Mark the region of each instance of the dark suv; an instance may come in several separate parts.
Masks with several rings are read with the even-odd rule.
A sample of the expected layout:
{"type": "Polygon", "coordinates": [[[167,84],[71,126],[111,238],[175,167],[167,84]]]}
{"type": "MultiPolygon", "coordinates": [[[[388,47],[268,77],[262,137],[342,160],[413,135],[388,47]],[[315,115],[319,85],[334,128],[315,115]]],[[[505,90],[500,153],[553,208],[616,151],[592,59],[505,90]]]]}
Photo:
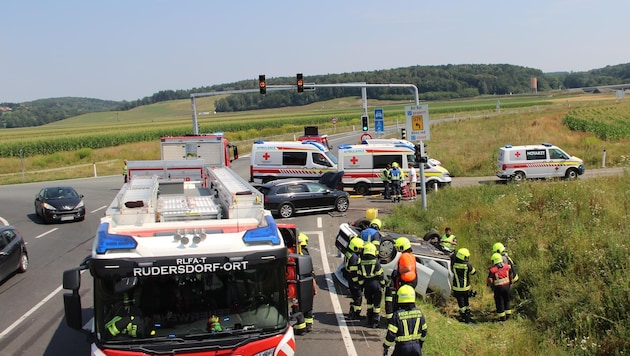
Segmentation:
{"type": "Polygon", "coordinates": [[[29,264],[28,255],[24,239],[20,232],[16,230],[14,226],[0,226],[0,281],[1,281],[10,276],[16,271],[21,273],[26,271],[29,264]]]}

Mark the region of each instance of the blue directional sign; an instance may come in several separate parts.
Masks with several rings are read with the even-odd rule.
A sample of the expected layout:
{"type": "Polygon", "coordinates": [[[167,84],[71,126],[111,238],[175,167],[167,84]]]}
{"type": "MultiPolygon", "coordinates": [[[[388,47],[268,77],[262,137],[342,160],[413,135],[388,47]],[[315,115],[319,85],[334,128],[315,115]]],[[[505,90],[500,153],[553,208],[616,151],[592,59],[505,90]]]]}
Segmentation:
{"type": "Polygon", "coordinates": [[[376,108],[378,109],[374,109],[374,126],[375,132],[384,132],[384,122],[383,109],[381,108],[376,108]]]}

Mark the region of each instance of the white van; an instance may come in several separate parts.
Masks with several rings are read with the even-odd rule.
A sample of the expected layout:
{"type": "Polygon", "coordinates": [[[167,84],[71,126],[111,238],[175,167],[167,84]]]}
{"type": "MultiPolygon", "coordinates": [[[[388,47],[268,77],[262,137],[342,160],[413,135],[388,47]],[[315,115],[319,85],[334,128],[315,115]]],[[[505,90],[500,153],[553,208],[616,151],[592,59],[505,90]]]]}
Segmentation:
{"type": "Polygon", "coordinates": [[[496,174],[499,178],[520,181],[527,179],[542,178],[559,178],[574,179],[584,173],[584,164],[582,159],[568,154],[560,148],[549,143],[543,143],[539,145],[514,146],[509,145],[499,148],[497,163],[497,170],[496,174]]]}
{"type": "MultiPolygon", "coordinates": [[[[394,138],[387,138],[385,139],[367,139],[363,140],[362,144],[402,144],[407,145],[416,149],[418,149],[418,146],[407,140],[394,138]]],[[[442,165],[440,161],[436,159],[428,157],[428,159],[433,165],[440,166],[442,165]]]]}
{"type": "MultiPolygon", "coordinates": [[[[410,161],[417,169],[420,165],[415,159],[415,152],[414,145],[401,144],[377,144],[343,145],[338,146],[338,170],[344,172],[342,180],[344,189],[353,191],[363,196],[371,191],[382,191],[384,187],[380,174],[387,165],[396,161],[408,177],[408,165],[410,161]]],[[[432,189],[434,185],[443,186],[452,184],[450,174],[446,168],[429,163],[424,163],[425,182],[427,189],[432,189]]],[[[417,190],[422,189],[418,183],[417,190]]]]}
{"type": "Polygon", "coordinates": [[[310,141],[255,141],[252,147],[251,155],[250,174],[250,181],[257,183],[265,183],[276,179],[287,178],[297,178],[318,180],[324,173],[331,171],[337,172],[337,157],[324,145],[318,142],[310,141]]]}

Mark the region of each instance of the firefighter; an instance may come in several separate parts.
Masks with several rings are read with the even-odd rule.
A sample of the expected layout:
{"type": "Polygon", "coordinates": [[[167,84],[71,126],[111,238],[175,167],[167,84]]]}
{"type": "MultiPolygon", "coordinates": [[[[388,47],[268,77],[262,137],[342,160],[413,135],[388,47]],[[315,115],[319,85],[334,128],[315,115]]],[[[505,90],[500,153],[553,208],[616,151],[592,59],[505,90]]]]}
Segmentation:
{"type": "Polygon", "coordinates": [[[497,316],[500,321],[504,321],[508,319],[512,312],[510,308],[510,286],[514,276],[510,266],[508,263],[504,263],[503,256],[498,253],[494,253],[491,258],[492,263],[493,265],[489,268],[489,272],[487,280],[487,284],[493,289],[497,316]]]}
{"type": "Polygon", "coordinates": [[[427,332],[427,325],[422,311],[417,308],[415,304],[416,295],[414,288],[409,285],[404,285],[399,288],[397,295],[399,309],[394,314],[388,325],[387,332],[383,345],[383,356],[388,355],[389,348],[396,342],[392,356],[418,356],[422,355],[422,348],[427,332]]]}
{"type": "Polygon", "coordinates": [[[456,236],[452,234],[452,231],[450,227],[446,227],[445,229],[445,233],[441,238],[441,244],[443,249],[451,253],[455,251],[457,244],[457,240],[456,236]]]}
{"type": "Polygon", "coordinates": [[[460,314],[460,320],[463,322],[468,323],[472,322],[471,317],[471,311],[469,303],[469,297],[475,295],[471,287],[470,276],[476,274],[476,270],[469,261],[470,253],[467,248],[460,248],[457,252],[451,268],[453,273],[453,281],[452,286],[453,294],[457,301],[460,314]]]}
{"type": "Polygon", "coordinates": [[[128,169],[127,160],[125,160],[124,163],[123,172],[122,172],[124,179],[124,183],[127,183],[128,181],[128,169]]]}
{"type": "Polygon", "coordinates": [[[391,179],[390,174],[391,166],[388,162],[387,167],[382,170],[381,175],[381,179],[383,183],[384,187],[384,194],[383,192],[384,199],[388,200],[391,199],[391,179]]]}
{"type": "MultiPolygon", "coordinates": [[[[301,255],[310,255],[307,245],[308,245],[308,235],[299,232],[298,237],[298,253],[301,255]]],[[[313,312],[314,311],[310,310],[304,313],[304,319],[306,330],[306,332],[311,332],[313,327],[314,318],[313,317],[313,312]]],[[[314,271],[311,272],[313,279],[313,294],[316,295],[317,293],[317,288],[314,271]]]]}
{"type": "Polygon", "coordinates": [[[497,242],[493,245],[492,252],[495,253],[500,253],[503,258],[503,263],[505,264],[509,264],[511,269],[514,276],[513,275],[512,283],[515,283],[519,278],[517,271],[516,265],[512,259],[508,254],[507,250],[501,242],[497,242]]]}
{"type": "Polygon", "coordinates": [[[402,195],[402,191],[401,184],[404,179],[404,173],[399,167],[398,162],[393,162],[391,166],[390,172],[390,176],[392,188],[392,202],[400,202],[402,195]]]}
{"type": "Polygon", "coordinates": [[[378,248],[380,244],[381,240],[381,236],[380,231],[382,224],[381,219],[375,218],[370,221],[369,227],[361,231],[361,238],[366,242],[370,242],[374,244],[378,248]]]}
{"type": "Polygon", "coordinates": [[[380,310],[383,294],[383,288],[385,287],[384,272],[382,267],[377,257],[377,248],[372,242],[366,242],[364,246],[360,264],[359,285],[363,290],[367,305],[367,325],[373,328],[377,328],[380,321],[380,310]]]}
{"type": "Polygon", "coordinates": [[[348,285],[352,301],[350,305],[349,319],[360,319],[362,300],[362,295],[359,283],[359,271],[361,260],[361,256],[364,244],[364,241],[359,237],[353,237],[350,241],[348,246],[349,250],[346,254],[346,262],[345,267],[347,274],[348,285]]]}
{"type": "Polygon", "coordinates": [[[155,335],[155,330],[150,329],[152,325],[149,319],[143,317],[141,309],[134,305],[133,298],[130,298],[128,293],[125,291],[123,303],[114,308],[111,319],[105,324],[105,328],[112,337],[118,337],[123,335],[135,338],[137,337],[142,338],[155,335]]]}
{"type": "Polygon", "coordinates": [[[407,237],[400,237],[396,239],[395,244],[396,249],[401,255],[398,261],[396,269],[393,272],[390,280],[390,284],[385,299],[386,317],[391,319],[392,316],[396,308],[396,291],[403,285],[410,285],[414,290],[418,282],[416,270],[416,261],[412,251],[411,243],[407,237]]]}

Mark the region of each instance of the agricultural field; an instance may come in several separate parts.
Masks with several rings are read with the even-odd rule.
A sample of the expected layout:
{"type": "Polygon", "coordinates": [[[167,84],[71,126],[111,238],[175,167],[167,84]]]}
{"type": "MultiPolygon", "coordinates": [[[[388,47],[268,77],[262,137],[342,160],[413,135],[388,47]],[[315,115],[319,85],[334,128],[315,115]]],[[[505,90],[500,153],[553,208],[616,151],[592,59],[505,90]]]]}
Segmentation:
{"type": "MultiPolygon", "coordinates": [[[[618,103],[614,95],[596,94],[560,97],[546,96],[510,96],[428,103],[432,121],[431,140],[427,141],[429,154],[441,160],[454,176],[493,176],[497,149],[504,144],[530,144],[545,141],[554,143],[572,154],[583,158],[588,170],[601,164],[602,151],[607,149],[607,166],[619,165],[627,155],[626,149],[627,139],[605,140],[594,134],[571,129],[565,122],[572,113],[593,110],[603,110],[618,103]]],[[[193,133],[190,100],[176,100],[137,108],[123,112],[104,112],[82,115],[39,127],[0,130],[0,171],[4,184],[33,181],[41,177],[36,171],[53,170],[45,175],[51,179],[88,176],[93,174],[92,164],[96,164],[102,175],[119,173],[123,159],[159,159],[159,137],[193,133]]],[[[253,139],[270,138],[288,140],[301,133],[304,125],[318,125],[322,133],[330,134],[351,131],[360,124],[361,98],[344,98],[297,107],[214,114],[214,102],[218,97],[197,98],[200,133],[223,132],[229,140],[238,144],[240,153],[247,153],[253,139]],[[331,117],[337,117],[338,123],[333,127],[331,117]]],[[[404,107],[410,102],[385,102],[368,100],[369,111],[376,107],[384,108],[386,125],[402,124],[405,120],[404,107]]]]}

